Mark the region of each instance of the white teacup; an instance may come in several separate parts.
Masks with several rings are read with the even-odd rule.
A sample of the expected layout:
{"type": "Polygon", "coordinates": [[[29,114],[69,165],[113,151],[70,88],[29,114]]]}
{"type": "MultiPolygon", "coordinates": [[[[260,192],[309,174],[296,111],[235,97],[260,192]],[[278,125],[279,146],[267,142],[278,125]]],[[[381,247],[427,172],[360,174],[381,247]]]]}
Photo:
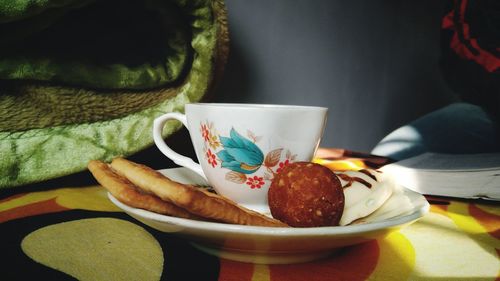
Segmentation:
{"type": "Polygon", "coordinates": [[[290,163],[300,161],[311,161],[319,145],[326,123],[327,108],[306,106],[245,104],[191,103],[185,105],[185,114],[177,113],[168,113],[157,118],[154,122],[153,134],[155,143],[162,153],[179,165],[188,168],[207,179],[217,193],[226,197],[245,207],[261,212],[269,212],[267,198],[268,189],[273,178],[284,166],[290,163]],[[195,162],[190,158],[178,154],[167,146],[162,137],[162,131],[166,122],[173,119],[180,121],[189,131],[190,135],[199,164],[195,162]]]}

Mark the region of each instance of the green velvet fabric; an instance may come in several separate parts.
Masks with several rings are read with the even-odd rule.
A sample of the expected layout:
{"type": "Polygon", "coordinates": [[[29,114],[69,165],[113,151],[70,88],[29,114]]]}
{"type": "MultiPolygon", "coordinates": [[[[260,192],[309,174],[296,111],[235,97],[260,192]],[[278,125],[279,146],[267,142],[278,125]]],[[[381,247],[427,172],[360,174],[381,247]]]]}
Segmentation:
{"type": "MultiPolygon", "coordinates": [[[[117,156],[128,156],[153,144],[151,131],[153,119],[166,112],[183,111],[185,104],[198,101],[207,96],[221,72],[227,55],[228,41],[226,14],[223,2],[218,0],[89,0],[85,1],[65,0],[0,0],[0,34],[2,41],[0,48],[0,188],[12,187],[62,176],[84,170],[91,159],[108,161],[117,156]]],[[[177,122],[165,126],[164,136],[168,137],[180,127],[177,122]]]]}

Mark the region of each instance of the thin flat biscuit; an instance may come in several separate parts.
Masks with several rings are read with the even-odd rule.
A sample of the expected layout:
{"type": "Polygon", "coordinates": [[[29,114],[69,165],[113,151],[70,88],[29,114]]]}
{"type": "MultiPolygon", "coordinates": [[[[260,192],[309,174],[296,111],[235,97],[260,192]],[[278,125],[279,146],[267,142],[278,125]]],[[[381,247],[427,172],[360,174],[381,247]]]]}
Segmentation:
{"type": "Polygon", "coordinates": [[[148,210],[157,213],[184,218],[195,219],[201,219],[201,218],[173,204],[164,201],[153,195],[141,192],[137,188],[137,187],[124,177],[114,172],[108,164],[97,160],[93,160],[88,163],[88,168],[98,182],[112,194],[116,198],[120,201],[132,207],[148,210]]]}
{"type": "Polygon", "coordinates": [[[125,177],[138,187],[146,191],[154,194],[163,200],[170,202],[194,214],[207,218],[233,224],[279,227],[286,227],[287,225],[280,221],[242,207],[222,196],[191,186],[182,184],[171,180],[160,173],[146,166],[129,161],[123,158],[116,158],[111,162],[111,167],[120,174],[125,177]]]}

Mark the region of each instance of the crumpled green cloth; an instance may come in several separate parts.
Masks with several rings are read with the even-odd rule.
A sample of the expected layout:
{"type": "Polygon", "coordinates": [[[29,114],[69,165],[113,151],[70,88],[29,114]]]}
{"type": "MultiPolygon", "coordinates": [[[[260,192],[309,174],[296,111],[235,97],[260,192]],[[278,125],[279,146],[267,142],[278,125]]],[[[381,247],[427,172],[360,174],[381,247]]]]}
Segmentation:
{"type": "MultiPolygon", "coordinates": [[[[207,98],[221,74],[228,54],[228,32],[225,6],[222,0],[85,0],[0,0],[0,107],[0,188],[13,187],[63,176],[84,170],[91,159],[108,161],[117,156],[129,156],[153,144],[151,131],[153,120],[166,112],[183,111],[185,104],[207,98]]],[[[167,137],[180,128],[180,124],[173,122],[165,127],[163,136],[167,137]]]]}

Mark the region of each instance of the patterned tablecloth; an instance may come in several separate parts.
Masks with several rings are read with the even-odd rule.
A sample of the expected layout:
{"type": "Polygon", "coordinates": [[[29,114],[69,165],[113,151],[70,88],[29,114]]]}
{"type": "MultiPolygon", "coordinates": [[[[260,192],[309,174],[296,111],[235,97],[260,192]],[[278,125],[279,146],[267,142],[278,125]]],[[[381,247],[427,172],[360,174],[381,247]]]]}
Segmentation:
{"type": "Polygon", "coordinates": [[[415,223],[382,239],[348,247],[334,253],[328,258],[308,263],[288,265],[257,265],[224,260],[203,253],[192,247],[189,242],[170,234],[159,232],[129,217],[109,201],[103,188],[97,185],[78,186],[65,181],[57,184],[38,184],[33,187],[0,191],[0,250],[2,254],[1,280],[56,280],[76,279],[87,280],[201,280],[234,280],[459,280],[500,280],[500,205],[492,202],[455,200],[428,197],[432,209],[427,215],[415,223]]]}

